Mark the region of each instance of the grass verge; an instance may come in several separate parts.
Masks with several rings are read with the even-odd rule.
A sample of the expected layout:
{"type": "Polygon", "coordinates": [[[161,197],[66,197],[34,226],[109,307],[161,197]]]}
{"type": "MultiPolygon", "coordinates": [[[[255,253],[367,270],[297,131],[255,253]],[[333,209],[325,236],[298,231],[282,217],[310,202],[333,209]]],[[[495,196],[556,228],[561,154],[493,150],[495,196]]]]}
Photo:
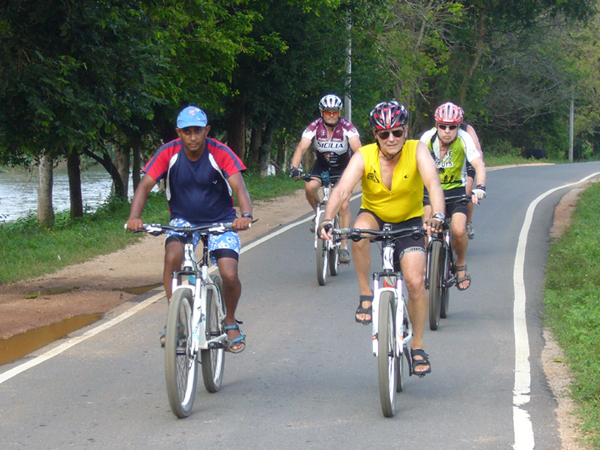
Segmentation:
{"type": "MultiPolygon", "coordinates": [[[[112,200],[108,202],[96,211],[76,220],[71,220],[67,211],[57,213],[55,226],[51,230],[38,226],[35,216],[12,222],[0,224],[0,257],[2,261],[0,268],[0,284],[23,280],[54,272],[66,266],[90,260],[97,256],[113,252],[139,240],[142,235],[126,232],[123,227],[129,215],[130,205],[125,202],[112,200]]],[[[263,179],[251,173],[244,178],[253,201],[270,199],[275,197],[292,193],[304,185],[293,181],[287,176],[270,177],[263,179]]],[[[166,223],[169,219],[168,206],[163,193],[151,193],[141,218],[148,223],[166,223]]]]}
{"type": "Polygon", "coordinates": [[[600,346],[600,233],[598,225],[600,214],[600,183],[596,183],[582,194],[577,204],[572,225],[562,237],[551,244],[549,257],[546,269],[545,294],[545,320],[551,329],[564,352],[573,375],[572,396],[580,407],[580,417],[583,422],[582,429],[586,443],[595,448],[600,448],[600,354],[598,350],[600,346]]]}

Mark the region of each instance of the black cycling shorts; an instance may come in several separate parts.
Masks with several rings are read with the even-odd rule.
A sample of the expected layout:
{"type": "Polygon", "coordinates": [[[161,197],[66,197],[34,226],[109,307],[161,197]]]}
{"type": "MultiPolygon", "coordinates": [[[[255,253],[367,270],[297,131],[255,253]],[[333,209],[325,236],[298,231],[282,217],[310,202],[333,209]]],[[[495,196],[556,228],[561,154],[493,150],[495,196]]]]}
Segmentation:
{"type": "MultiPolygon", "coordinates": [[[[467,215],[468,209],[468,204],[465,204],[457,202],[446,202],[445,209],[446,207],[446,217],[451,217],[457,213],[461,213],[467,215]]],[[[465,195],[466,191],[465,187],[458,187],[460,188],[451,189],[444,192],[445,197],[449,197],[461,195],[465,195]]],[[[430,201],[428,193],[426,187],[424,190],[424,198],[423,202],[424,206],[431,206],[430,201]]]]}
{"type": "MultiPolygon", "coordinates": [[[[417,251],[425,253],[425,239],[423,235],[416,239],[410,236],[406,236],[398,239],[395,244],[394,259],[394,270],[399,271],[400,269],[399,262],[406,253],[417,251]]],[[[392,230],[395,230],[410,227],[423,227],[423,217],[416,217],[397,223],[392,223],[392,230]]],[[[378,217],[375,213],[369,210],[361,208],[358,213],[359,215],[362,213],[369,213],[377,222],[380,230],[382,230],[385,222],[378,217]]]]}

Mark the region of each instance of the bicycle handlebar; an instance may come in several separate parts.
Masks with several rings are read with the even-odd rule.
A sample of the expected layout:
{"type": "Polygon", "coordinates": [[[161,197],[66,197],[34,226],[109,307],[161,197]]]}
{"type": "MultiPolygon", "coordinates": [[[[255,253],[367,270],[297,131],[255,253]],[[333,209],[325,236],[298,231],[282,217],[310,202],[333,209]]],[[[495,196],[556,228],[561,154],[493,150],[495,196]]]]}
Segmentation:
{"type": "Polygon", "coordinates": [[[350,239],[354,241],[358,241],[362,239],[371,239],[374,237],[382,239],[387,239],[394,238],[398,239],[404,237],[411,237],[414,239],[418,239],[426,234],[426,231],[421,227],[413,226],[415,227],[410,227],[393,230],[375,230],[369,229],[349,228],[333,229],[333,235],[338,239],[350,239]]]}
{"type": "MultiPolygon", "coordinates": [[[[209,233],[220,234],[233,230],[233,222],[227,223],[217,223],[208,225],[189,227],[181,227],[159,224],[143,224],[142,228],[137,230],[133,230],[132,233],[146,232],[154,236],[158,236],[168,231],[181,232],[179,233],[189,234],[200,231],[205,231],[209,233]]],[[[127,229],[127,225],[125,223],[125,229],[127,229]]]]}

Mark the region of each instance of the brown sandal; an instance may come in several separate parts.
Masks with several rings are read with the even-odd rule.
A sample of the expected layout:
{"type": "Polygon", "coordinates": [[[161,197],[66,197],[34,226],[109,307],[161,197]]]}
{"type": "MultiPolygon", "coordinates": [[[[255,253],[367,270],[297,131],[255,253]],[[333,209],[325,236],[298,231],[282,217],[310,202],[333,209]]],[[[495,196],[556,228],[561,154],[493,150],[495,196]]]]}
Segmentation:
{"type": "Polygon", "coordinates": [[[465,275],[462,277],[457,277],[456,284],[457,288],[462,291],[463,291],[469,288],[471,284],[471,278],[469,273],[467,269],[467,265],[466,264],[462,266],[456,266],[455,269],[455,274],[459,271],[465,271],[465,275]],[[470,281],[467,287],[462,288],[461,289],[460,284],[466,281],[470,281]]]}

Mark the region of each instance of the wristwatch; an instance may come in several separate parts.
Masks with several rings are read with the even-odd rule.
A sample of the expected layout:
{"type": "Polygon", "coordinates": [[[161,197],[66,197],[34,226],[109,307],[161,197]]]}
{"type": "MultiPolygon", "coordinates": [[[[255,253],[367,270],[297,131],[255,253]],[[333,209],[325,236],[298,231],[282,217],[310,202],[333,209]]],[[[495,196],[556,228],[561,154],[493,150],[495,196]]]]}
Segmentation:
{"type": "Polygon", "coordinates": [[[248,218],[253,219],[253,217],[251,213],[247,212],[241,215],[242,218],[248,218]]]}
{"type": "Polygon", "coordinates": [[[437,220],[444,224],[445,221],[445,215],[441,213],[435,213],[432,217],[432,218],[437,220]]]}

